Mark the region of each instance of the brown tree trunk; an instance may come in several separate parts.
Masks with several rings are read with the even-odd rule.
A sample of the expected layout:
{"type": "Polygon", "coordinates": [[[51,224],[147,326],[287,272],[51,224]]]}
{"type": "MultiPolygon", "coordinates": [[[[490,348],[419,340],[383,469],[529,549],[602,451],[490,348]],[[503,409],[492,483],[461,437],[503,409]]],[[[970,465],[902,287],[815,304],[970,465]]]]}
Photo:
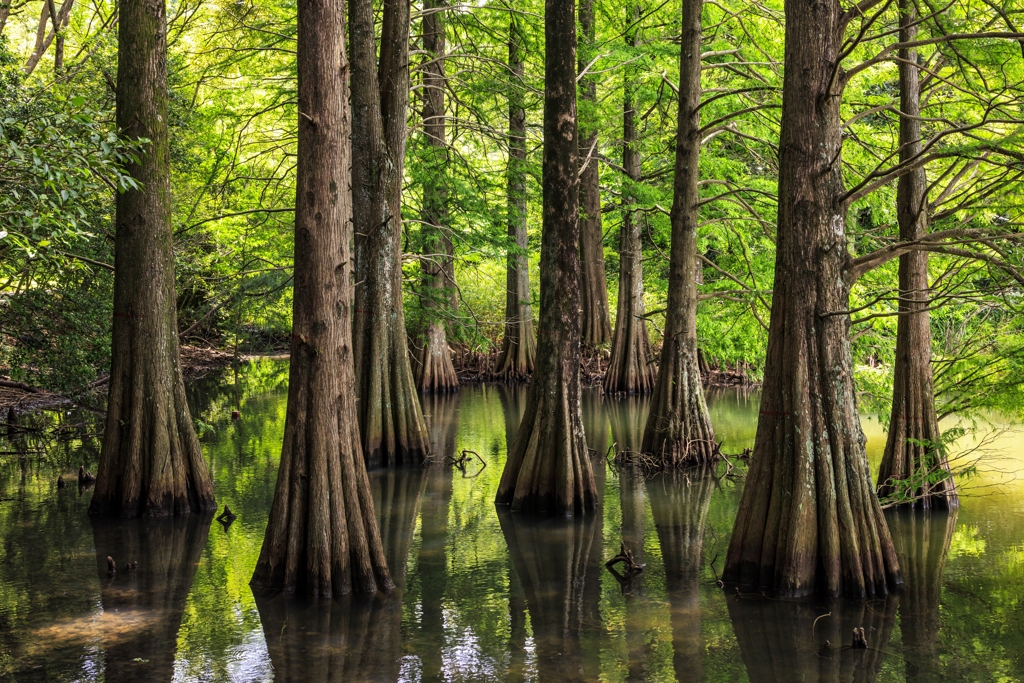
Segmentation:
{"type": "Polygon", "coordinates": [[[100,578],[102,611],[120,622],[121,628],[111,623],[111,641],[103,647],[104,677],[105,681],[170,681],[174,679],[178,632],[196,570],[205,548],[212,516],[208,514],[173,519],[120,521],[93,520],[97,572],[100,578]],[[118,570],[112,574],[108,569],[108,556],[114,560],[118,570]],[[137,569],[129,570],[127,564],[138,562],[137,569]]]}
{"type": "Polygon", "coordinates": [[[293,314],[288,401],[284,440],[273,502],[261,552],[251,582],[254,590],[296,592],[325,597],[354,591],[371,593],[392,588],[357,430],[350,314],[352,279],[350,241],[352,203],[346,184],[351,155],[348,140],[350,128],[346,78],[348,67],[344,34],[343,0],[300,0],[298,7],[298,57],[299,127],[296,195],[293,314]]]}
{"type": "Polygon", "coordinates": [[[427,171],[423,189],[423,256],[421,263],[423,274],[423,304],[426,315],[426,328],[421,348],[417,350],[415,373],[417,387],[424,392],[448,392],[459,388],[447,340],[446,325],[457,305],[452,242],[448,227],[448,194],[446,170],[448,162],[445,116],[445,20],[446,0],[426,0],[422,22],[423,46],[427,61],[423,68],[423,121],[425,142],[427,149],[427,171]]]}
{"type": "Polygon", "coordinates": [[[843,203],[841,93],[833,92],[833,69],[841,49],[839,0],[786,0],[785,71],[780,149],[779,209],[774,290],[762,399],[754,450],[730,544],[722,580],[744,590],[765,591],[787,598],[817,593],[858,597],[884,594],[901,582],[897,558],[872,482],[855,399],[849,335],[849,287],[844,269],[848,260],[843,203]]]}
{"type": "Polygon", "coordinates": [[[576,102],[575,26],[574,3],[561,0],[546,0],[545,27],[545,79],[542,248],[541,252],[540,327],[536,369],[530,386],[524,417],[503,472],[496,499],[497,505],[510,505],[513,511],[543,511],[556,516],[594,508],[598,501],[582,423],[580,373],[580,303],[576,102]]]}
{"type": "Polygon", "coordinates": [[[166,10],[163,0],[126,0],[120,5],[116,113],[118,129],[129,139],[148,138],[143,155],[125,168],[141,187],[116,193],[115,271],[111,369],[106,427],[90,515],[112,516],[158,515],[206,511],[215,508],[213,489],[186,401],[178,341],[171,214],[166,47],[166,10]]]}
{"type": "MultiPolygon", "coordinates": [[[[929,310],[928,251],[912,251],[901,256],[899,263],[899,308],[890,427],[878,477],[880,496],[896,495],[911,497],[910,504],[947,509],[958,506],[958,497],[947,459],[941,447],[941,437],[935,405],[931,360],[932,342],[929,310]],[[909,479],[919,484],[909,491],[895,482],[909,479]],[[928,481],[936,475],[944,476],[939,482],[928,481]]],[[[901,102],[900,131],[900,161],[905,162],[920,155],[922,147],[920,111],[920,85],[917,50],[900,49],[898,63],[901,102]]],[[[927,176],[923,165],[899,178],[897,188],[897,214],[901,241],[919,240],[928,233],[927,176]]],[[[918,18],[913,2],[901,0],[900,43],[916,41],[918,18]]]]}
{"type": "Polygon", "coordinates": [[[701,568],[703,564],[703,540],[711,497],[715,487],[715,481],[708,470],[694,468],[683,472],[667,473],[648,480],[646,484],[663,560],[671,613],[674,670],[678,680],[702,680],[702,654],[700,592],[701,568]]]}
{"type": "Polygon", "coordinates": [[[514,12],[510,12],[509,39],[509,69],[512,81],[509,85],[509,156],[507,174],[508,234],[510,242],[515,244],[515,250],[510,249],[507,258],[507,282],[504,337],[501,350],[495,364],[495,373],[507,380],[522,380],[532,374],[535,364],[536,347],[532,316],[528,260],[526,183],[526,113],[523,94],[524,54],[521,20],[514,12]]]}
{"type": "Polygon", "coordinates": [[[899,600],[897,593],[884,599],[869,602],[837,601],[825,607],[810,601],[783,601],[767,599],[758,596],[730,597],[727,602],[731,621],[750,683],[789,683],[796,680],[805,683],[872,683],[877,679],[885,660],[899,600]],[[869,645],[866,649],[851,648],[854,628],[863,628],[869,645]]]}
{"type": "Polygon", "coordinates": [[[406,140],[406,118],[409,90],[409,0],[386,0],[383,4],[383,22],[380,63],[378,70],[373,0],[352,0],[349,4],[352,56],[351,80],[353,116],[352,145],[353,156],[352,179],[355,239],[356,300],[354,322],[354,340],[358,415],[364,455],[370,467],[422,462],[428,452],[428,440],[408,351],[401,287],[401,196],[406,140]]]}
{"type": "Polygon", "coordinates": [[[702,0],[684,0],[682,11],[683,30],[680,58],[679,95],[673,204],[671,214],[672,234],[668,299],[664,339],[643,442],[643,451],[657,455],[664,468],[706,463],[714,458],[716,444],[700,377],[696,335],[697,283],[696,279],[700,129],[699,109],[701,98],[700,72],[702,0]]]}
{"type": "MultiPolygon", "coordinates": [[[[635,82],[628,72],[624,80],[623,121],[623,166],[629,179],[623,200],[623,219],[620,236],[620,262],[617,313],[609,363],[604,382],[604,390],[608,393],[622,393],[629,394],[650,392],[654,387],[656,372],[645,319],[640,216],[629,207],[634,203],[631,186],[641,180],[641,159],[637,146],[634,100],[635,82]]],[[[640,5],[633,5],[627,12],[626,44],[633,49],[637,46],[636,27],[640,17],[640,5]]]]}
{"type": "MultiPolygon", "coordinates": [[[[582,102],[579,131],[579,163],[585,165],[579,179],[579,207],[580,292],[582,308],[582,341],[584,345],[595,346],[608,342],[611,335],[604,256],[599,179],[598,152],[596,81],[593,76],[584,76],[580,82],[580,98],[582,102]]],[[[578,68],[581,73],[595,56],[595,14],[592,0],[579,0],[579,20],[582,43],[579,50],[578,68]]]]}
{"type": "Polygon", "coordinates": [[[533,633],[538,681],[586,681],[582,643],[586,630],[582,615],[591,610],[585,603],[586,596],[600,598],[600,591],[588,591],[587,578],[595,575],[588,571],[593,563],[592,543],[598,542],[595,532],[599,515],[578,515],[572,519],[541,521],[499,510],[498,517],[516,575],[523,590],[533,633]]]}

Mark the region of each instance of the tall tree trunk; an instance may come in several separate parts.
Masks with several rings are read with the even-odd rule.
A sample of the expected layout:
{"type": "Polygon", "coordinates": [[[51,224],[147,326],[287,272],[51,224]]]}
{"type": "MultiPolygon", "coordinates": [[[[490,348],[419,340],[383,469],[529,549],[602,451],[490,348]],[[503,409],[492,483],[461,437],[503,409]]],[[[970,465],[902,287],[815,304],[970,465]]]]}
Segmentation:
{"type": "Polygon", "coordinates": [[[102,611],[125,623],[117,635],[103,650],[104,679],[108,681],[170,681],[174,679],[176,646],[179,628],[195,573],[206,545],[212,514],[173,519],[120,521],[94,520],[92,525],[96,554],[96,565],[101,584],[102,611]],[[114,559],[118,570],[111,574],[108,569],[108,557],[114,559]],[[125,564],[138,562],[137,570],[127,571],[125,564]]]}
{"type": "Polygon", "coordinates": [[[906,663],[906,680],[910,683],[923,683],[942,680],[943,668],[939,657],[940,605],[944,567],[956,526],[957,508],[950,511],[912,510],[892,510],[887,515],[897,553],[906,580],[900,595],[899,614],[904,658],[906,663]]]}
{"type": "Polygon", "coordinates": [[[370,467],[422,462],[428,450],[428,438],[418,398],[407,345],[401,285],[401,196],[406,140],[406,118],[409,90],[409,0],[388,0],[384,1],[380,64],[378,71],[373,0],[350,0],[349,9],[352,51],[351,83],[353,115],[352,148],[353,153],[352,176],[355,240],[356,295],[354,338],[358,414],[364,455],[370,467]]]}
{"type": "MultiPolygon", "coordinates": [[[[581,101],[579,160],[585,167],[580,175],[579,186],[580,215],[579,220],[580,284],[582,310],[582,341],[584,345],[594,346],[606,343],[611,335],[604,257],[599,179],[597,118],[596,81],[593,76],[584,76],[580,82],[581,101]]],[[[582,44],[579,51],[578,68],[581,73],[595,56],[595,14],[592,0],[579,0],[579,19],[582,44]]]]}
{"type": "Polygon", "coordinates": [[[700,577],[703,560],[703,541],[708,510],[716,483],[709,470],[692,469],[685,472],[667,473],[648,480],[646,484],[663,560],[671,614],[674,671],[678,680],[702,680],[702,661],[700,587],[700,577]]]}
{"type": "MultiPolygon", "coordinates": [[[[911,503],[922,507],[951,508],[958,506],[958,497],[947,459],[942,449],[934,396],[931,361],[932,343],[929,312],[928,251],[912,251],[901,256],[899,263],[899,303],[893,396],[889,431],[878,477],[880,496],[892,495],[898,491],[912,498],[911,503]],[[898,482],[910,479],[916,484],[912,490],[906,492],[898,482]],[[940,481],[932,484],[927,477],[938,473],[946,476],[940,481]]],[[[900,161],[905,163],[921,154],[920,85],[917,50],[911,47],[899,50],[900,116],[900,161]]],[[[923,165],[899,178],[897,188],[897,215],[901,241],[919,240],[928,233],[927,176],[923,165]]],[[[901,0],[900,43],[911,43],[917,39],[917,14],[913,1],[901,0]]]]}
{"type": "Polygon", "coordinates": [[[523,590],[533,632],[538,681],[586,681],[582,643],[587,628],[581,616],[592,609],[583,603],[588,595],[591,599],[600,597],[600,591],[588,591],[587,578],[594,575],[588,570],[592,564],[592,544],[597,541],[595,532],[598,515],[579,515],[571,519],[541,521],[499,510],[498,517],[516,575],[523,590]]]}
{"type": "Polygon", "coordinates": [[[509,69],[511,76],[509,87],[509,156],[507,174],[507,219],[509,242],[515,244],[515,249],[510,249],[507,258],[507,272],[505,325],[502,347],[495,365],[496,374],[508,380],[526,379],[534,370],[536,350],[532,315],[528,260],[526,183],[526,113],[524,99],[524,52],[521,19],[510,10],[509,39],[509,69]]]}
{"type": "MultiPolygon", "coordinates": [[[[620,262],[617,310],[609,363],[604,382],[604,390],[608,393],[647,393],[653,389],[656,375],[653,355],[644,316],[644,289],[643,284],[641,228],[638,214],[630,208],[634,203],[632,185],[641,181],[641,158],[637,147],[634,74],[627,72],[624,78],[623,113],[623,167],[628,178],[627,188],[623,195],[623,219],[620,235],[620,262]]],[[[636,26],[640,18],[640,5],[633,5],[627,9],[626,45],[634,49],[637,43],[636,26]]]]}
{"type": "Polygon", "coordinates": [[[785,70],[780,151],[779,209],[774,289],[763,391],[754,451],[731,540],[722,580],[746,590],[767,591],[786,598],[818,593],[859,597],[884,594],[901,582],[897,558],[872,482],[855,397],[849,335],[849,286],[844,268],[848,259],[843,202],[841,92],[833,92],[833,69],[842,47],[839,0],[786,0],[785,70]]]}
{"type": "Polygon", "coordinates": [[[447,340],[446,323],[457,305],[452,242],[448,226],[448,193],[446,169],[448,164],[445,115],[445,14],[448,0],[426,0],[422,22],[423,46],[427,61],[423,68],[423,121],[425,142],[427,149],[427,173],[423,188],[423,256],[421,263],[423,274],[423,304],[426,314],[426,328],[421,348],[417,350],[416,384],[422,392],[444,392],[457,390],[458,384],[447,340]]]}
{"type": "Polygon", "coordinates": [[[545,25],[545,77],[542,250],[541,255],[540,328],[536,370],[530,386],[524,417],[503,472],[496,499],[498,505],[510,505],[513,511],[543,511],[556,516],[591,509],[597,505],[596,487],[582,425],[580,371],[580,303],[576,99],[576,34],[573,2],[546,0],[545,25]]]}
{"type": "Polygon", "coordinates": [[[140,158],[125,168],[141,187],[116,193],[115,269],[112,350],[107,419],[95,491],[89,514],[105,516],[157,515],[212,510],[215,505],[211,481],[186,401],[178,340],[171,213],[166,46],[166,10],[163,0],[126,0],[120,5],[116,115],[118,129],[128,138],[150,140],[140,158]]]}
{"type": "Polygon", "coordinates": [[[829,604],[827,610],[812,601],[781,601],[752,596],[727,600],[729,614],[750,683],[789,683],[796,680],[805,683],[874,683],[883,667],[900,597],[896,594],[883,599],[869,602],[839,601],[829,604]],[[869,648],[862,649],[850,647],[854,628],[864,628],[869,648]]]}
{"type": "Polygon", "coordinates": [[[350,314],[352,291],[351,250],[351,198],[346,184],[351,151],[348,142],[350,127],[346,78],[348,63],[345,48],[343,0],[300,0],[298,7],[298,64],[299,126],[296,195],[293,315],[288,404],[278,477],[263,546],[250,584],[257,590],[295,592],[326,597],[355,590],[368,593],[392,588],[357,430],[350,314]]]}
{"type": "Polygon", "coordinates": [[[700,377],[696,331],[697,290],[696,263],[697,258],[698,194],[700,139],[701,64],[702,0],[684,0],[682,8],[682,34],[673,204],[671,214],[672,232],[669,283],[665,331],[659,366],[643,441],[643,451],[657,455],[665,468],[706,463],[714,458],[716,444],[700,377]]]}

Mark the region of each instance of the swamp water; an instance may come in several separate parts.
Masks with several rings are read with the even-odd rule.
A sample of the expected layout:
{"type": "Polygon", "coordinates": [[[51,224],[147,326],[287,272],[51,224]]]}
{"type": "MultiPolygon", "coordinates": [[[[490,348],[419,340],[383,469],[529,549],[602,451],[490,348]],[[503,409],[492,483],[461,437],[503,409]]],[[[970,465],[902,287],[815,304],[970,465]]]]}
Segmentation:
{"type": "MultiPolygon", "coordinates": [[[[1023,449],[1013,431],[992,438],[979,476],[970,482],[959,514],[888,514],[907,583],[889,599],[845,602],[781,601],[727,594],[717,585],[743,480],[688,472],[647,479],[603,465],[609,447],[635,448],[643,429],[644,401],[585,395],[584,420],[604,502],[597,514],[574,520],[536,520],[497,512],[492,502],[508,447],[526,402],[523,388],[467,386],[456,395],[423,400],[435,453],[479,453],[463,469],[439,466],[370,474],[383,539],[398,591],[315,606],[290,597],[255,598],[248,587],[272,498],[286,409],[287,363],[260,361],[241,372],[191,387],[191,399],[220,504],[240,515],[229,527],[207,518],[93,523],[86,514],[91,492],[76,486],[78,465],[95,470],[99,444],[90,416],[48,414],[26,422],[30,430],[0,442],[0,681],[576,681],[1024,681],[1024,486],[1011,474],[1024,467],[1023,449]],[[626,583],[603,567],[624,540],[647,570],[626,583]],[[864,627],[870,649],[850,649],[853,628],[864,627]],[[119,563],[116,575],[107,573],[108,554],[119,563]],[[61,471],[69,486],[55,486],[61,471]]],[[[712,392],[708,398],[718,436],[732,454],[753,443],[758,403],[756,393],[712,392]]],[[[875,469],[885,437],[877,422],[864,420],[875,469]]]]}

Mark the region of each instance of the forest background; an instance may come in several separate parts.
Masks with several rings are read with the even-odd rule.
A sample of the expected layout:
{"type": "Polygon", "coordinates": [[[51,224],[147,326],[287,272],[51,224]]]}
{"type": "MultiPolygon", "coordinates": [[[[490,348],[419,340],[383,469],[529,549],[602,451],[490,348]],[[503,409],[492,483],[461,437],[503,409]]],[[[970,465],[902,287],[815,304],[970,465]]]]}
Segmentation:
{"type": "MultiPolygon", "coordinates": [[[[121,165],[146,146],[125,144],[113,127],[117,52],[117,6],[113,1],[15,2],[0,9],[0,371],[12,380],[77,398],[101,384],[108,371],[112,312],[114,192],[134,184],[121,165]]],[[[291,275],[297,130],[294,2],[188,0],[168,4],[172,186],[179,327],[183,343],[242,353],[286,348],[291,330],[291,275]]],[[[523,253],[508,234],[509,101],[525,103],[527,140],[525,196],[534,319],[538,297],[543,79],[543,4],[534,0],[482,1],[444,6],[447,153],[440,165],[424,129],[425,75],[431,60],[423,46],[423,7],[413,5],[409,137],[403,196],[403,292],[411,348],[421,347],[429,322],[443,322],[452,348],[489,356],[500,346],[506,313],[506,261],[523,253]],[[424,219],[424,187],[444,187],[455,274],[454,307],[436,306],[422,271],[436,257],[436,227],[424,219]],[[525,58],[522,77],[509,67],[509,25],[517,25],[525,58]]],[[[756,382],[763,370],[773,277],[783,45],[783,3],[729,0],[704,2],[700,178],[698,339],[709,366],[737,370],[756,382]]],[[[680,28],[679,1],[593,0],[594,36],[580,39],[580,138],[597,131],[597,143],[582,151],[598,171],[606,315],[614,326],[620,273],[620,229],[628,216],[640,226],[644,315],[653,343],[659,344],[667,295],[680,28]],[[638,174],[623,160],[627,134],[640,161],[638,174]],[[633,112],[633,135],[623,127],[627,100],[633,112]]],[[[1024,166],[1020,143],[1024,42],[979,36],[920,47],[920,59],[936,77],[924,79],[922,114],[929,155],[931,229],[1019,230],[1024,166]]],[[[1024,410],[1024,319],[1019,315],[1022,253],[1018,241],[967,240],[946,245],[931,256],[933,354],[939,415],[983,415],[990,409],[1017,414],[1024,410]]],[[[878,185],[852,205],[847,231],[852,254],[868,253],[898,241],[895,179],[884,176],[899,152],[899,96],[895,61],[872,58],[895,41],[883,26],[855,46],[853,57],[868,61],[845,88],[843,159],[848,188],[878,185]]],[[[888,419],[896,329],[898,265],[895,259],[860,278],[851,294],[853,352],[861,407],[888,419]]],[[[925,13],[919,38],[1015,31],[1024,24],[1024,10],[1005,0],[956,0],[925,13]]]]}

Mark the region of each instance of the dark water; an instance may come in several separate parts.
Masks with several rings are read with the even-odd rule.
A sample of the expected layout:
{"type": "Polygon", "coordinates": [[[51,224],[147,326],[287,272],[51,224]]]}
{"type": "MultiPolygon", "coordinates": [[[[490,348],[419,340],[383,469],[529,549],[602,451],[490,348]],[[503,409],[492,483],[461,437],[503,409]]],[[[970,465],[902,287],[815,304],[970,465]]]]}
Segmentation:
{"type": "MultiPolygon", "coordinates": [[[[283,597],[255,599],[248,587],[270,505],[284,424],[286,365],[267,361],[193,389],[192,400],[219,500],[240,515],[229,528],[208,519],[91,523],[86,514],[90,491],[55,486],[59,471],[71,476],[82,462],[94,470],[99,447],[88,415],[49,415],[32,424],[47,429],[0,441],[0,681],[217,681],[319,680],[346,681],[1024,681],[1024,489],[1005,474],[1019,466],[1021,447],[1012,433],[994,443],[1003,460],[976,480],[958,515],[889,515],[907,580],[904,590],[886,600],[826,603],[778,601],[728,595],[717,586],[742,480],[690,472],[649,479],[610,470],[595,456],[603,504],[598,514],[575,520],[535,520],[497,512],[491,503],[512,434],[525,404],[524,390],[491,386],[467,387],[455,396],[425,399],[435,453],[476,452],[485,464],[372,473],[374,496],[392,572],[402,587],[390,594],[317,605],[283,597]],[[625,582],[603,567],[624,540],[647,570],[625,582]],[[850,649],[853,628],[864,627],[870,649],[850,649]],[[118,573],[107,574],[107,555],[118,561],[118,573]],[[137,572],[122,569],[132,559],[140,563],[137,572]]],[[[636,445],[643,426],[643,401],[587,396],[584,411],[589,446],[599,454],[636,445]]],[[[717,433],[735,453],[753,442],[758,396],[724,392],[709,396],[717,433]]],[[[864,422],[873,458],[884,443],[878,423],[864,422]]]]}

